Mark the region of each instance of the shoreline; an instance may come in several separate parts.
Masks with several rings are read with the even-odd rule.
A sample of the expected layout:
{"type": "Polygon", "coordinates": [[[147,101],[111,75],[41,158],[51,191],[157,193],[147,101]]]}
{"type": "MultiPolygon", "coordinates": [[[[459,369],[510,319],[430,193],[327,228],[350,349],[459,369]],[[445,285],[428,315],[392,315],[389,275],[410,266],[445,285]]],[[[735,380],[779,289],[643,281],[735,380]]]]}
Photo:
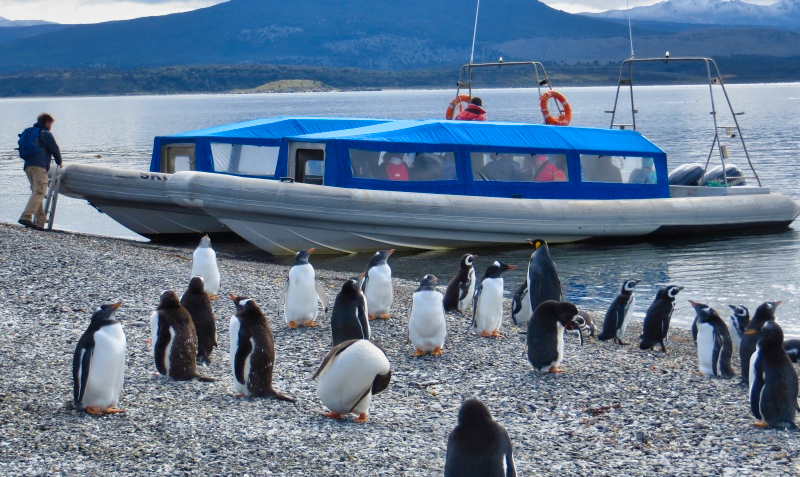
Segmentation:
{"type": "MultiPolygon", "coordinates": [[[[0,368],[5,371],[0,391],[0,471],[4,475],[91,473],[109,475],[162,473],[188,475],[246,474],[257,475],[442,475],[448,434],[456,424],[458,406],[468,397],[479,397],[511,435],[518,475],[793,475],[800,471],[800,433],[753,428],[745,389],[736,379],[715,379],[696,374],[697,358],[689,330],[672,328],[666,354],[589,339],[582,348],[576,336],[566,337],[564,373],[557,375],[534,374],[524,355],[524,337],[509,319],[510,298],[505,300],[504,339],[484,339],[468,333],[469,319],[449,313],[447,340],[442,358],[411,358],[412,347],[406,341],[408,312],[416,283],[395,278],[395,302],[390,320],[373,322],[373,338],[385,347],[394,373],[388,389],[373,398],[368,424],[327,420],[311,376],[330,347],[330,313],[319,317],[320,328],[290,330],[275,310],[289,266],[217,252],[222,279],[220,298],[230,293],[252,296],[269,318],[276,345],[274,389],[298,399],[296,405],[267,399],[234,399],[228,358],[228,322],[235,309],[226,297],[213,303],[220,346],[212,353],[212,365],[198,369],[217,383],[175,382],[151,375],[155,371],[148,344],[150,316],[163,289],[171,288],[180,294],[188,284],[193,249],[69,232],[44,233],[0,223],[2,301],[0,326],[6,338],[0,342],[0,368]],[[120,405],[126,413],[97,418],[72,410],[71,356],[97,305],[116,301],[123,303],[117,314],[128,338],[127,369],[120,405]]],[[[316,274],[332,302],[347,274],[319,269],[316,274]]],[[[640,319],[630,325],[625,341],[635,342],[642,325],[640,319]]],[[[590,310],[600,328],[605,310],[590,310]]],[[[734,353],[734,371],[738,371],[738,353],[734,353]]]]}

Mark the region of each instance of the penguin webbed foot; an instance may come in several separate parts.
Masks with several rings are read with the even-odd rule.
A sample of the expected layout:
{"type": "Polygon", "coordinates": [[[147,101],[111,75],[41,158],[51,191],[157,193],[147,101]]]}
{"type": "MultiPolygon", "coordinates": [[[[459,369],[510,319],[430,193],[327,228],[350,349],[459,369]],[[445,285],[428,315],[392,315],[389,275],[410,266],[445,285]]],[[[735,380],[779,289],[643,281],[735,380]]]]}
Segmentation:
{"type": "Polygon", "coordinates": [[[437,347],[430,353],[432,356],[439,357],[442,355],[442,351],[440,347],[437,347]]]}
{"type": "Polygon", "coordinates": [[[326,412],[322,413],[322,416],[327,418],[334,419],[341,419],[343,418],[342,414],[337,413],[330,411],[332,412],[326,412]]]}
{"type": "Polygon", "coordinates": [[[414,353],[412,353],[411,357],[420,357],[425,355],[427,353],[421,349],[415,349],[414,353]]]}
{"type": "Polygon", "coordinates": [[[218,296],[215,294],[209,294],[209,299],[212,300],[218,300],[218,296]]]}
{"type": "Polygon", "coordinates": [[[85,408],[85,412],[88,414],[98,416],[103,415],[104,411],[102,408],[91,406],[89,406],[85,408]]]}
{"type": "Polygon", "coordinates": [[[491,333],[491,336],[497,338],[504,339],[505,337],[504,335],[500,334],[498,330],[496,330],[491,333]]]}
{"type": "Polygon", "coordinates": [[[357,423],[366,423],[368,420],[367,414],[365,413],[360,413],[356,420],[354,421],[357,423]]]}
{"type": "Polygon", "coordinates": [[[298,328],[300,326],[293,321],[289,321],[287,324],[289,328],[294,329],[298,328]]]}
{"type": "Polygon", "coordinates": [[[274,390],[273,389],[270,395],[270,396],[278,400],[294,403],[297,401],[293,398],[282,394],[274,390]]]}
{"type": "Polygon", "coordinates": [[[111,407],[104,410],[105,415],[106,414],[114,414],[122,413],[126,412],[122,409],[120,409],[115,407],[111,407]]]}
{"type": "Polygon", "coordinates": [[[769,427],[769,424],[766,422],[761,420],[757,420],[752,424],[756,427],[761,428],[765,428],[769,427]]]}
{"type": "Polygon", "coordinates": [[[550,373],[563,373],[564,371],[564,370],[558,367],[554,366],[547,371],[550,373]]]}
{"type": "Polygon", "coordinates": [[[380,319],[387,320],[392,318],[392,316],[390,314],[386,313],[378,315],[377,314],[377,318],[380,319]]]}
{"type": "Polygon", "coordinates": [[[316,321],[312,320],[305,324],[306,327],[311,327],[311,328],[321,326],[316,321]]]}

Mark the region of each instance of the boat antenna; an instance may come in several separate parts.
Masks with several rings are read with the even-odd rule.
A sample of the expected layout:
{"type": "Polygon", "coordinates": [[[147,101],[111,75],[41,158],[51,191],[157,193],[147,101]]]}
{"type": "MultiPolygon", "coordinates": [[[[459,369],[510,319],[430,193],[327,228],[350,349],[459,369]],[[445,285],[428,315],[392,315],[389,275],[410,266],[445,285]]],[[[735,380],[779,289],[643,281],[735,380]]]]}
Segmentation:
{"type": "Polygon", "coordinates": [[[474,63],[473,62],[474,56],[475,43],[477,27],[479,9],[480,5],[480,0],[478,0],[476,10],[474,29],[473,34],[472,47],[470,59],[470,64],[474,63]]]}
{"type": "Polygon", "coordinates": [[[628,13],[628,20],[629,32],[630,46],[631,50],[630,59],[633,59],[635,55],[634,56],[633,40],[631,22],[630,8],[629,4],[629,0],[626,0],[627,9],[628,13]]]}

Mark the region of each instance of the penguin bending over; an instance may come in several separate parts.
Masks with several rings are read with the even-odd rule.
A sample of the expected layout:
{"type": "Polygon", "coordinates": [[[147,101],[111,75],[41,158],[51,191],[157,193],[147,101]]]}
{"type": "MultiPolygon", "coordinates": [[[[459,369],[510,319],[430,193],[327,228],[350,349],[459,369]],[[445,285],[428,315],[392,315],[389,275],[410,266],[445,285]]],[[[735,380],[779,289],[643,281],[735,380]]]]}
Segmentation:
{"type": "Polygon", "coordinates": [[[504,281],[502,275],[506,270],[516,269],[515,266],[495,261],[487,269],[479,284],[477,285],[473,299],[473,311],[472,328],[483,337],[504,337],[498,332],[502,324],[503,306],[503,295],[504,281]]]}
{"type": "Polygon", "coordinates": [[[742,337],[750,321],[750,317],[749,310],[745,307],[741,305],[727,305],[734,311],[729,318],[728,325],[733,344],[738,349],[741,343],[742,337]]]}
{"type": "Polygon", "coordinates": [[[449,282],[444,295],[444,306],[446,312],[456,311],[462,314],[470,302],[474,293],[476,278],[474,268],[474,256],[470,254],[464,254],[461,259],[460,266],[458,271],[449,282]]]}
{"type": "Polygon", "coordinates": [[[641,335],[640,349],[645,350],[653,348],[656,344],[660,344],[662,352],[666,352],[665,342],[669,329],[670,320],[675,306],[675,297],[684,287],[670,285],[669,286],[660,288],[656,295],[655,299],[647,311],[643,323],[643,331],[641,335]]]}
{"type": "Polygon", "coordinates": [[[577,316],[565,327],[565,331],[569,334],[576,335],[580,334],[582,338],[588,338],[594,336],[596,332],[596,327],[593,316],[587,312],[579,310],[577,316]]]}
{"type": "Polygon", "coordinates": [[[197,335],[189,312],[182,307],[178,298],[173,290],[162,291],[160,302],[157,309],[151,316],[152,349],[158,373],[178,381],[197,379],[204,382],[214,382],[214,379],[199,375],[196,371],[197,343],[197,335]]]}
{"type": "Polygon", "coordinates": [[[702,373],[708,376],[718,376],[726,379],[735,376],[731,366],[731,360],[733,349],[730,333],[725,323],[716,310],[707,305],[688,300],[697,313],[698,322],[697,348],[699,368],[702,373]]]}
{"type": "Polygon", "coordinates": [[[228,295],[234,303],[236,310],[230,321],[230,351],[229,355],[233,374],[233,385],[237,397],[251,396],[262,397],[272,397],[283,401],[296,402],[293,398],[284,395],[274,390],[272,382],[275,356],[274,343],[268,321],[255,301],[247,297],[228,295]]]}
{"type": "Polygon", "coordinates": [[[418,289],[414,292],[408,327],[408,333],[409,339],[415,349],[412,357],[418,357],[428,353],[434,356],[441,356],[446,336],[446,328],[445,311],[443,303],[444,297],[436,288],[437,279],[434,275],[428,274],[421,281],[418,289]]]}
{"type": "Polygon", "coordinates": [[[113,318],[120,303],[102,305],[93,313],[89,326],[78,341],[73,358],[73,404],[76,409],[85,411],[90,414],[99,415],[106,413],[120,413],[125,411],[117,408],[124,380],[126,351],[126,338],[120,322],[113,318]]]}
{"type": "Polygon", "coordinates": [[[315,270],[308,260],[310,255],[316,248],[311,248],[306,250],[300,250],[295,254],[294,263],[289,272],[281,297],[279,308],[283,308],[285,322],[291,328],[320,326],[314,321],[318,314],[318,301],[322,303],[324,312],[328,311],[329,301],[322,287],[316,279],[315,270]]]}
{"type": "Polygon", "coordinates": [[[389,257],[394,251],[394,249],[377,251],[371,258],[362,276],[361,288],[367,300],[370,321],[376,318],[384,319],[388,319],[392,317],[389,313],[393,300],[392,273],[387,261],[389,257]]]}
{"type": "Polygon", "coordinates": [[[197,361],[200,363],[211,364],[210,356],[214,347],[218,346],[216,330],[216,322],[209,295],[204,291],[204,278],[200,276],[196,276],[191,279],[187,289],[182,296],[180,301],[181,305],[189,312],[196,331],[198,343],[197,350],[197,361]]]}
{"type": "Polygon", "coordinates": [[[602,341],[606,341],[613,338],[614,342],[620,345],[624,345],[623,338],[633,313],[635,302],[634,288],[641,280],[626,280],[623,284],[620,293],[611,304],[605,316],[602,333],[597,338],[602,341]]]}
{"type": "Polygon", "coordinates": [[[381,392],[388,387],[391,377],[390,364],[384,351],[372,341],[362,339],[346,341],[332,348],[323,360],[312,379],[319,378],[318,393],[322,402],[331,412],[322,414],[329,418],[341,419],[344,415],[352,413],[358,414],[356,421],[362,423],[367,421],[368,411],[372,396],[381,392]]]}
{"type": "Polygon", "coordinates": [[[796,429],[795,416],[798,409],[798,375],[783,347],[783,333],[779,325],[774,321],[768,321],[759,328],[747,329],[746,336],[759,336],[759,340],[749,366],[750,383],[749,390],[749,398],[752,415],[758,420],[754,423],[757,427],[770,427],[782,429],[796,429]]]}
{"type": "MultiPolygon", "coordinates": [[[[559,367],[563,359],[564,337],[564,329],[570,323],[575,321],[578,311],[574,304],[567,302],[557,302],[549,300],[538,306],[528,324],[527,341],[527,356],[535,371],[557,373],[564,372],[559,367]]],[[[583,334],[579,335],[583,345],[583,334]]]]}
{"type": "Polygon", "coordinates": [[[332,341],[334,346],[352,339],[370,339],[371,334],[366,299],[361,291],[357,278],[350,278],[343,285],[341,290],[335,299],[331,316],[331,325],[332,341]]]}
{"type": "Polygon", "coordinates": [[[516,477],[516,472],[513,456],[513,446],[505,428],[493,419],[487,407],[480,401],[476,399],[468,399],[462,403],[458,415],[458,424],[449,435],[448,440],[444,477],[516,477]]]}
{"type": "Polygon", "coordinates": [[[204,288],[212,300],[217,300],[216,294],[220,286],[220,273],[218,267],[216,253],[212,248],[209,236],[207,234],[203,236],[199,245],[193,254],[193,259],[191,276],[202,276],[204,279],[204,288]]]}
{"type": "Polygon", "coordinates": [[[755,311],[743,334],[739,349],[741,366],[741,379],[743,384],[749,384],[750,370],[750,362],[752,354],[756,351],[756,347],[760,337],[757,332],[763,325],[769,321],[775,321],[775,311],[782,301],[776,301],[774,302],[765,302],[758,306],[755,311]],[[747,332],[755,330],[752,334],[747,332]]]}

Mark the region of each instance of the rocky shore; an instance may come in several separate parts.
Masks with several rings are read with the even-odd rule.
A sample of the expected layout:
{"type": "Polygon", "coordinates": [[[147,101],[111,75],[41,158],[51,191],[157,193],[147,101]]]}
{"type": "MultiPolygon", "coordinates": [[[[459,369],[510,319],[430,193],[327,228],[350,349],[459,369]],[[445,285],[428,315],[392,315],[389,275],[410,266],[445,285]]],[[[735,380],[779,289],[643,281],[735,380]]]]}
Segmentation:
{"type": "MultiPolygon", "coordinates": [[[[221,298],[230,293],[252,296],[269,317],[276,343],[275,388],[297,399],[297,404],[261,399],[234,398],[228,351],[228,322],[235,309],[226,297],[214,302],[220,346],[212,355],[213,363],[201,372],[217,379],[217,383],[175,382],[153,375],[155,369],[148,345],[149,319],[162,290],[171,288],[181,293],[189,281],[192,249],[59,232],[44,233],[0,223],[0,371],[0,475],[140,475],[433,476],[443,474],[447,437],[456,422],[457,410],[464,398],[477,397],[487,404],[496,420],[506,427],[513,442],[518,475],[586,476],[591,475],[798,475],[800,471],[800,432],[757,429],[753,426],[745,391],[737,380],[713,379],[697,374],[697,356],[688,330],[674,329],[669,337],[667,354],[588,339],[582,348],[576,336],[567,337],[563,374],[535,375],[524,355],[524,338],[505,316],[505,339],[486,339],[470,334],[468,318],[448,314],[448,337],[442,358],[411,358],[412,347],[406,343],[407,323],[414,283],[396,279],[394,318],[373,323],[373,337],[385,347],[394,372],[389,388],[373,399],[368,424],[326,420],[311,377],[330,346],[329,314],[320,318],[320,328],[290,330],[276,310],[288,267],[251,257],[244,258],[217,250],[222,277],[221,298]],[[121,403],[126,413],[96,418],[72,409],[71,357],[77,341],[98,304],[123,301],[117,316],[127,333],[128,361],[121,403]]],[[[318,277],[332,301],[346,275],[318,269],[318,277]]],[[[634,342],[642,327],[635,322],[628,331],[627,339],[634,342]]]]}

